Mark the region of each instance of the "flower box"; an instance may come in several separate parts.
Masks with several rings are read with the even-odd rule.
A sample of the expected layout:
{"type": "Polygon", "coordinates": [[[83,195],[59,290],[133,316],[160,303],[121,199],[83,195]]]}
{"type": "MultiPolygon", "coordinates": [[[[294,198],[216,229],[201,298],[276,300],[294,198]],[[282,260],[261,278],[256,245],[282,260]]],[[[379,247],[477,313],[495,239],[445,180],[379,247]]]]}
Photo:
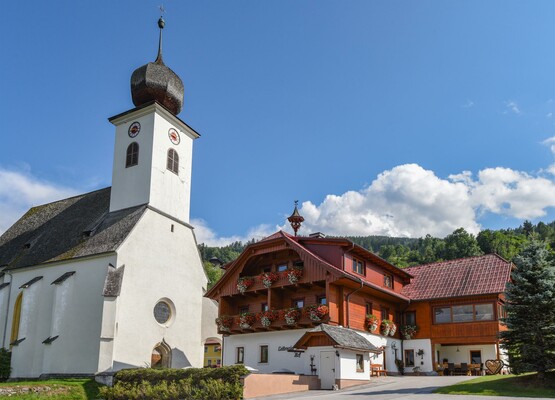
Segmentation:
{"type": "Polygon", "coordinates": [[[266,288],[270,288],[273,284],[275,282],[279,279],[279,274],[275,272],[265,272],[260,275],[259,279],[261,280],[263,284],[266,288]]]}
{"type": "Polygon", "coordinates": [[[280,319],[285,320],[286,324],[292,326],[292,325],[296,325],[301,316],[301,311],[297,308],[288,308],[290,309],[281,310],[280,313],[280,319]]]}
{"type": "Polygon", "coordinates": [[[371,332],[373,332],[377,330],[379,326],[379,320],[377,316],[370,314],[368,314],[365,320],[367,329],[371,332]]]}
{"type": "Polygon", "coordinates": [[[224,332],[230,332],[234,321],[233,317],[229,316],[223,316],[216,318],[216,323],[218,326],[218,330],[224,332]]]}
{"type": "Polygon", "coordinates": [[[277,312],[273,310],[271,311],[264,311],[257,314],[257,318],[260,322],[263,327],[268,328],[279,316],[277,312]]]}
{"type": "Polygon", "coordinates": [[[303,308],[303,314],[307,316],[310,320],[316,322],[320,322],[329,312],[329,308],[325,305],[310,305],[303,308]]]}
{"type": "Polygon", "coordinates": [[[237,287],[238,291],[242,294],[244,294],[247,289],[254,284],[255,280],[251,277],[240,277],[237,282],[237,287]]]}
{"type": "Polygon", "coordinates": [[[255,322],[256,322],[256,318],[255,314],[251,313],[244,313],[239,316],[239,326],[243,329],[250,329],[255,322]]]}
{"type": "Polygon", "coordinates": [[[294,268],[284,271],[284,272],[289,282],[289,283],[294,284],[298,283],[303,274],[303,270],[299,268],[294,268]]]}

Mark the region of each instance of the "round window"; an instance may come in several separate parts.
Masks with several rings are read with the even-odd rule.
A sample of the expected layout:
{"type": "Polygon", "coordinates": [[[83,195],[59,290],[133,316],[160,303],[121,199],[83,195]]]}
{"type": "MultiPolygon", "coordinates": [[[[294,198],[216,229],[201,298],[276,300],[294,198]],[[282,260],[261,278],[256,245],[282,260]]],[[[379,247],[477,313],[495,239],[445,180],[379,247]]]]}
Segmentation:
{"type": "Polygon", "coordinates": [[[172,316],[172,307],[165,301],[160,301],[155,305],[154,310],[154,316],[156,320],[159,324],[165,324],[169,321],[172,316]]]}

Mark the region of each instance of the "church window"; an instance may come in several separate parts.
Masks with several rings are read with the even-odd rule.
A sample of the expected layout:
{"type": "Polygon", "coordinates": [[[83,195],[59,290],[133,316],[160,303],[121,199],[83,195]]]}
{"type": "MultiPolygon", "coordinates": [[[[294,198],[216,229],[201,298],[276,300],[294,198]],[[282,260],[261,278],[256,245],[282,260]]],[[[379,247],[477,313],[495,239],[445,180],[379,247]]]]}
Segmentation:
{"type": "Polygon", "coordinates": [[[126,158],[126,168],[134,166],[138,164],[139,150],[139,146],[137,142],[133,142],[127,147],[126,158]]]}
{"type": "Polygon", "coordinates": [[[179,157],[177,152],[173,149],[169,149],[168,151],[167,160],[167,169],[171,171],[176,174],[178,174],[179,166],[179,157]]]}
{"type": "Polygon", "coordinates": [[[174,313],[174,308],[170,302],[166,300],[161,300],[155,305],[154,310],[154,316],[157,322],[162,325],[167,324],[171,320],[174,313]]]}
{"type": "Polygon", "coordinates": [[[20,293],[17,297],[14,306],[12,322],[12,328],[11,332],[10,343],[15,343],[18,339],[20,322],[21,312],[22,301],[23,293],[20,293]]]}

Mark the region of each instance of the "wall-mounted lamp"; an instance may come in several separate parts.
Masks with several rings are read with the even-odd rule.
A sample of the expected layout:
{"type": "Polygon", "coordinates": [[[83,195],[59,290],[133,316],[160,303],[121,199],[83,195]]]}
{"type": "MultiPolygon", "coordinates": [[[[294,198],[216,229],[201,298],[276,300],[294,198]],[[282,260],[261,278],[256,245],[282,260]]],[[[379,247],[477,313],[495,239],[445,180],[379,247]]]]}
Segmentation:
{"type": "Polygon", "coordinates": [[[459,347],[458,345],[457,348],[456,352],[460,352],[459,347]]]}

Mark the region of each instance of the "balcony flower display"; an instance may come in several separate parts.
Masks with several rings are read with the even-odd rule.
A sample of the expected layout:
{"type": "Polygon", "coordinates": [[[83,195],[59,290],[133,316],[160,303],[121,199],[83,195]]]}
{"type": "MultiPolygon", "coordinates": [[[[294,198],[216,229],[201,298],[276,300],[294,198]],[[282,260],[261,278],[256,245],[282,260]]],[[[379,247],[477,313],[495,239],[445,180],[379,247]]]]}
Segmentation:
{"type": "Polygon", "coordinates": [[[222,316],[217,318],[216,319],[216,323],[218,326],[219,331],[229,332],[231,331],[231,327],[233,323],[233,317],[227,316],[222,316]]]}
{"type": "Polygon", "coordinates": [[[401,327],[401,333],[404,339],[406,340],[410,340],[416,333],[418,329],[419,328],[415,325],[405,325],[401,327]]]}
{"type": "Polygon", "coordinates": [[[268,328],[272,323],[274,321],[278,318],[279,314],[275,311],[274,310],[270,311],[264,311],[257,314],[257,318],[261,323],[262,327],[268,328]]]}
{"type": "Polygon", "coordinates": [[[300,268],[295,268],[285,271],[285,272],[288,279],[291,284],[296,284],[302,276],[303,272],[304,271],[300,268]]]}
{"type": "Polygon", "coordinates": [[[301,311],[297,308],[290,308],[281,311],[280,316],[285,321],[287,325],[296,325],[297,321],[300,319],[301,315],[301,311]]]}
{"type": "Polygon", "coordinates": [[[260,275],[260,279],[266,288],[270,288],[274,282],[276,282],[279,278],[279,274],[275,272],[265,272],[260,275]]]}
{"type": "Polygon", "coordinates": [[[244,294],[247,289],[254,284],[254,279],[251,277],[240,277],[237,282],[237,287],[238,291],[242,294],[244,294]]]}
{"type": "Polygon", "coordinates": [[[256,322],[256,318],[255,314],[251,313],[241,313],[239,317],[239,324],[242,329],[250,329],[255,322],[256,322]]]}
{"type": "Polygon", "coordinates": [[[391,320],[385,319],[381,321],[381,331],[382,335],[387,336],[390,334],[391,326],[393,323],[391,320]]]}
{"type": "Polygon", "coordinates": [[[327,305],[310,305],[303,308],[303,313],[311,319],[309,320],[311,320],[315,322],[319,322],[329,313],[329,309],[327,305]]]}
{"type": "Polygon", "coordinates": [[[367,329],[371,332],[376,331],[379,325],[378,318],[378,317],[372,314],[367,314],[365,320],[367,329]]]}
{"type": "Polygon", "coordinates": [[[389,334],[390,336],[394,336],[397,330],[397,327],[395,323],[391,322],[389,334]]]}

